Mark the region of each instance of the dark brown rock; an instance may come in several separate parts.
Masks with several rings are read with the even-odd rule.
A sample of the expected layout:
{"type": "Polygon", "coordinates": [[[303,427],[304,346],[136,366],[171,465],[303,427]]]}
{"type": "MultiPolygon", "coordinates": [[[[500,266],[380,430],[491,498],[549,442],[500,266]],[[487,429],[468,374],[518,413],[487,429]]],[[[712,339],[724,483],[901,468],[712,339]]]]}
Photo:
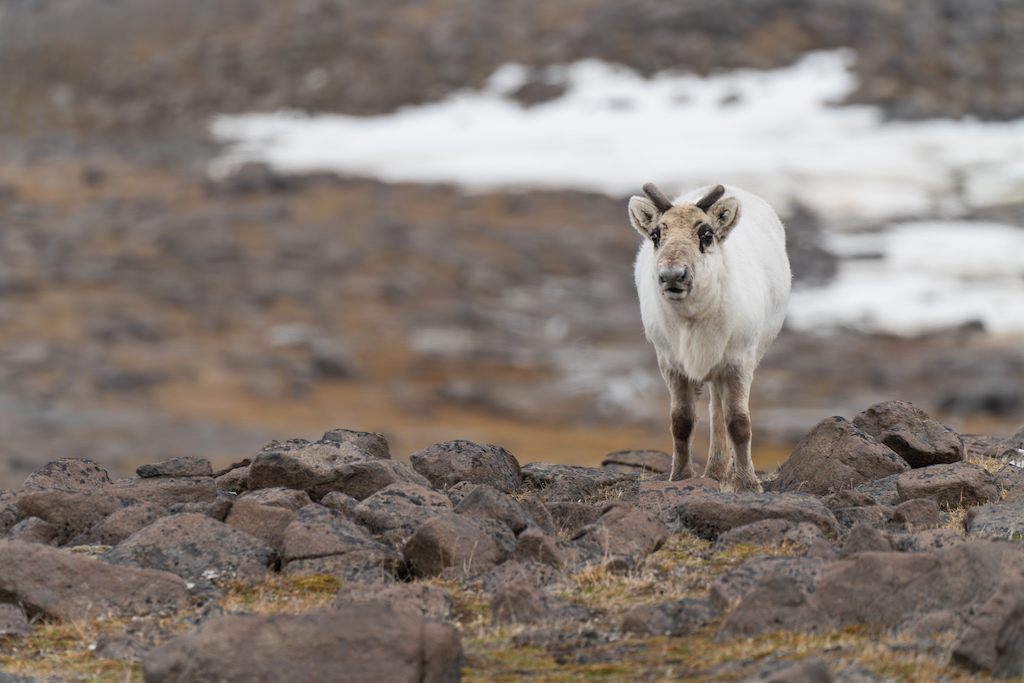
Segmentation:
{"type": "Polygon", "coordinates": [[[719,493],[719,486],[716,481],[705,478],[693,478],[677,481],[643,481],[639,483],[636,506],[652,512],[668,525],[670,531],[677,532],[681,530],[678,513],[678,507],[688,502],[692,496],[704,493],[719,493]]]}
{"type": "Polygon", "coordinates": [[[936,527],[941,523],[942,519],[937,502],[930,498],[916,498],[902,503],[893,510],[892,521],[913,530],[922,530],[936,527]]]}
{"type": "Polygon", "coordinates": [[[459,680],[464,660],[457,632],[449,625],[428,621],[414,608],[383,602],[367,602],[339,605],[330,609],[291,615],[230,615],[208,620],[196,629],[145,654],[143,670],[147,683],[197,683],[201,681],[217,681],[221,683],[248,683],[252,681],[331,681],[339,679],[339,672],[344,672],[344,680],[353,683],[378,683],[382,681],[418,681],[434,683],[453,683],[459,680]]]}
{"type": "Polygon", "coordinates": [[[668,528],[657,516],[646,510],[622,506],[612,506],[595,523],[592,529],[574,539],[573,546],[591,558],[599,558],[614,555],[628,556],[635,561],[641,560],[662,546],[669,536],[668,528]]]}
{"type": "Polygon", "coordinates": [[[105,493],[111,484],[108,474],[99,464],[90,460],[78,459],[61,459],[46,464],[28,477],[19,491],[24,492],[53,489],[84,493],[105,493]]]}
{"type": "Polygon", "coordinates": [[[934,552],[965,543],[966,539],[960,534],[952,529],[941,528],[939,529],[930,529],[915,533],[898,536],[894,539],[894,546],[897,551],[904,552],[934,552]]]}
{"type": "Polygon", "coordinates": [[[893,400],[873,405],[854,418],[853,424],[863,430],[898,454],[914,469],[936,464],[960,462],[965,459],[964,443],[958,435],[947,427],[933,420],[923,411],[905,401],[893,400]]]}
{"type": "Polygon", "coordinates": [[[845,558],[860,552],[888,552],[893,550],[892,543],[888,535],[868,524],[862,524],[855,525],[849,534],[840,552],[840,558],[845,558]]]}
{"type": "Polygon", "coordinates": [[[982,467],[964,462],[949,464],[934,465],[901,474],[896,481],[900,498],[903,501],[919,498],[933,498],[941,509],[953,509],[998,502],[1002,500],[1002,490],[997,484],[993,475],[982,467]]]}
{"type": "Polygon", "coordinates": [[[0,536],[4,535],[15,525],[18,520],[17,503],[18,495],[9,491],[0,491],[0,536]]]}
{"type": "Polygon", "coordinates": [[[99,522],[107,516],[120,509],[123,505],[121,500],[101,493],[82,493],[53,489],[24,493],[18,498],[17,507],[20,517],[38,517],[51,523],[57,530],[57,545],[62,545],[99,522]]]}
{"type": "Polygon", "coordinates": [[[584,553],[565,540],[546,534],[539,529],[529,527],[518,536],[513,554],[514,559],[520,562],[532,561],[548,565],[560,569],[571,569],[576,567],[583,561],[584,553]]]}
{"type": "MultiPolygon", "coordinates": [[[[351,568],[378,566],[392,573],[399,571],[402,561],[401,555],[394,549],[372,539],[366,531],[340,512],[316,504],[302,507],[285,530],[281,558],[287,571],[294,573],[300,565],[289,568],[294,561],[335,556],[344,556],[343,560],[339,559],[333,560],[333,566],[351,568]]],[[[307,562],[303,566],[314,564],[307,562]]]]}
{"type": "Polygon", "coordinates": [[[773,572],[760,578],[728,617],[716,636],[717,641],[754,637],[771,631],[818,632],[830,630],[832,626],[832,619],[816,606],[800,582],[792,577],[773,572]]]}
{"type": "Polygon", "coordinates": [[[194,456],[182,456],[151,464],[147,464],[137,467],[136,474],[141,478],[165,476],[170,477],[213,477],[213,471],[210,462],[205,458],[194,456]]]}
{"type": "Polygon", "coordinates": [[[401,549],[418,527],[427,520],[440,514],[452,512],[452,502],[445,494],[430,487],[407,483],[397,483],[380,490],[357,504],[352,513],[352,518],[375,534],[385,535],[385,541],[401,549]]]}
{"type": "MultiPolygon", "coordinates": [[[[319,504],[338,511],[349,517],[353,517],[355,513],[355,509],[360,503],[360,501],[350,496],[339,491],[332,491],[327,494],[320,500],[319,504]]],[[[387,490],[387,487],[381,491],[387,490]]]]}
{"type": "Polygon", "coordinates": [[[579,529],[589,524],[593,524],[601,515],[603,511],[600,506],[586,503],[562,501],[544,503],[550,512],[557,531],[569,536],[574,536],[579,529]]]}
{"type": "Polygon", "coordinates": [[[455,513],[461,514],[472,517],[484,517],[504,522],[516,535],[529,525],[530,518],[521,504],[509,496],[486,484],[479,484],[467,493],[454,509],[455,513]]]}
{"type": "Polygon", "coordinates": [[[1024,605],[1018,597],[1017,603],[1007,616],[997,635],[995,646],[996,657],[991,670],[993,678],[1018,678],[1024,676],[1024,605]]]}
{"type": "Polygon", "coordinates": [[[241,576],[249,573],[249,565],[265,567],[272,565],[277,559],[277,552],[264,542],[231,526],[201,514],[189,513],[164,517],[142,529],[101,557],[102,561],[111,565],[149,568],[167,571],[187,579],[197,579],[212,570],[216,575],[241,576]]]}
{"type": "Polygon", "coordinates": [[[452,513],[447,513],[433,517],[420,525],[403,549],[403,554],[412,573],[417,576],[437,576],[448,567],[470,575],[481,572],[509,559],[514,538],[510,530],[505,527],[508,538],[503,542],[495,539],[489,531],[493,531],[493,526],[489,528],[485,523],[490,520],[475,519],[452,513]]]}
{"type": "Polygon", "coordinates": [[[141,661],[144,654],[152,648],[151,644],[132,634],[122,633],[106,634],[100,636],[97,640],[93,654],[96,658],[120,661],[141,661]]]}
{"type": "Polygon", "coordinates": [[[766,519],[732,529],[720,535],[710,549],[713,552],[720,552],[741,544],[758,547],[777,546],[787,542],[808,547],[819,541],[828,541],[818,526],[807,522],[794,522],[784,519],[766,519]]]}
{"type": "Polygon", "coordinates": [[[841,417],[832,417],[821,421],[798,443],[788,460],[781,466],[777,477],[766,486],[766,491],[799,491],[821,496],[857,486],[865,482],[908,470],[909,466],[903,459],[886,446],[882,445],[865,432],[841,417]]]}
{"type": "Polygon", "coordinates": [[[305,491],[280,487],[271,487],[250,491],[240,496],[239,500],[248,500],[263,505],[279,507],[296,512],[303,507],[313,502],[305,491]]]}
{"type": "Polygon", "coordinates": [[[993,669],[996,661],[996,645],[1000,634],[1014,610],[1024,606],[1024,576],[1019,575],[1009,577],[999,586],[994,595],[983,604],[957,642],[953,649],[950,659],[951,663],[973,672],[993,669]]]}
{"type": "Polygon", "coordinates": [[[376,582],[389,585],[394,582],[396,574],[404,574],[401,563],[395,561],[393,557],[387,556],[377,564],[373,564],[376,558],[360,552],[351,553],[293,560],[282,567],[281,574],[287,577],[296,578],[328,575],[336,577],[343,582],[376,582]]]}
{"type": "Polygon", "coordinates": [[[866,524],[880,529],[888,527],[894,508],[889,506],[872,505],[860,507],[839,508],[834,511],[835,517],[839,525],[845,529],[851,529],[860,524],[866,524]]]}
{"type": "Polygon", "coordinates": [[[32,630],[24,611],[18,604],[0,603],[0,637],[29,634],[32,630]]]}
{"type": "Polygon", "coordinates": [[[610,453],[603,458],[601,463],[602,467],[622,472],[665,474],[670,472],[671,468],[672,458],[670,454],[656,450],[625,450],[610,453]]]}
{"type": "Polygon", "coordinates": [[[39,543],[51,546],[58,546],[60,533],[58,528],[45,520],[35,517],[26,517],[13,526],[6,535],[6,539],[32,543],[39,543]]]}
{"type": "Polygon", "coordinates": [[[629,609],[624,615],[621,627],[621,631],[657,636],[684,636],[693,634],[703,626],[720,616],[719,610],[709,601],[697,598],[687,598],[657,605],[642,605],[629,609]]]}
{"type": "Polygon", "coordinates": [[[411,455],[410,460],[414,469],[427,478],[432,486],[441,489],[447,489],[463,481],[489,485],[505,493],[515,493],[522,489],[522,478],[519,464],[515,457],[505,449],[490,445],[480,445],[469,441],[457,440],[430,446],[411,455]]]}
{"type": "Polygon", "coordinates": [[[502,588],[513,583],[522,583],[539,588],[548,588],[555,590],[569,587],[565,574],[550,565],[532,561],[508,561],[489,570],[473,579],[470,585],[477,586],[485,593],[493,594],[502,588]]]}
{"type": "Polygon", "coordinates": [[[1019,574],[1019,568],[1024,562],[1024,548],[1003,541],[972,541],[944,550],[932,553],[865,552],[837,562],[821,577],[814,594],[815,602],[835,619],[840,627],[855,624],[863,624],[884,628],[895,628],[906,620],[942,609],[960,609],[980,604],[988,599],[1007,577],[1019,574]]]}
{"type": "Polygon", "coordinates": [[[876,505],[875,499],[868,495],[859,491],[851,489],[847,489],[825,496],[822,500],[828,508],[834,511],[841,508],[856,507],[863,507],[876,505]]]}
{"type": "Polygon", "coordinates": [[[242,498],[235,502],[223,522],[259,539],[279,553],[282,549],[285,529],[296,518],[296,513],[288,509],[272,505],[261,505],[253,500],[242,498]]]}
{"type": "Polygon", "coordinates": [[[568,604],[539,588],[523,583],[511,583],[496,592],[492,598],[490,607],[493,625],[513,624],[522,625],[583,620],[590,616],[591,609],[581,606],[568,604]]]}
{"type": "Polygon", "coordinates": [[[813,594],[821,578],[834,562],[826,559],[777,556],[759,554],[749,558],[737,568],[719,575],[709,584],[709,600],[724,613],[733,610],[763,577],[774,574],[791,578],[808,594],[813,594]]]}
{"type": "Polygon", "coordinates": [[[219,476],[215,477],[214,482],[217,490],[240,494],[248,490],[248,480],[249,468],[246,466],[232,469],[219,476]]]}
{"type": "Polygon", "coordinates": [[[798,493],[769,494],[747,493],[711,493],[705,492],[680,498],[675,508],[678,524],[701,538],[713,541],[722,533],[736,527],[765,519],[784,519],[794,522],[808,522],[814,524],[827,536],[837,536],[838,529],[835,516],[814,496],[798,493]]]}
{"type": "Polygon", "coordinates": [[[345,429],[335,429],[327,432],[322,436],[322,441],[332,441],[342,443],[350,443],[368,453],[372,456],[379,459],[390,459],[391,455],[388,442],[384,436],[378,433],[356,431],[345,429]]]}
{"type": "Polygon", "coordinates": [[[519,502],[526,514],[527,518],[528,526],[533,526],[548,534],[556,534],[557,530],[554,519],[547,505],[537,497],[530,497],[519,502]]]}
{"type": "Polygon", "coordinates": [[[273,487],[284,487],[306,491],[313,501],[318,501],[330,491],[340,491],[359,500],[365,499],[377,491],[397,482],[409,482],[429,487],[429,482],[407,465],[396,461],[378,458],[351,442],[327,441],[311,442],[298,439],[281,444],[273,441],[257,455],[250,466],[248,485],[251,490],[273,487]]]}
{"type": "Polygon", "coordinates": [[[994,538],[1017,539],[1024,538],[1024,503],[1003,503],[983,505],[969,509],[963,519],[964,530],[970,538],[994,538]]]}
{"type": "Polygon", "coordinates": [[[24,606],[30,615],[38,613],[57,618],[73,619],[96,618],[111,614],[126,616],[143,614],[182,607],[189,599],[188,588],[179,577],[166,572],[116,566],[40,544],[0,540],[0,594],[24,606]]]}
{"type": "Polygon", "coordinates": [[[417,583],[398,583],[389,585],[377,583],[356,581],[343,585],[333,603],[334,607],[355,602],[381,601],[417,608],[425,618],[438,621],[449,621],[455,616],[455,602],[447,589],[436,585],[417,583]]]}
{"type": "Polygon", "coordinates": [[[136,477],[119,479],[109,487],[108,492],[112,496],[126,500],[157,503],[166,507],[176,503],[199,502],[212,502],[217,496],[218,491],[213,479],[209,477],[161,477],[143,478],[136,477]]]}
{"type": "Polygon", "coordinates": [[[809,658],[795,662],[778,662],[777,667],[765,675],[757,676],[753,679],[759,683],[832,683],[837,680],[843,681],[847,683],[881,683],[880,679],[868,674],[868,678],[858,677],[856,673],[837,679],[832,673],[827,663],[819,658],[809,658]]]}
{"type": "Polygon", "coordinates": [[[112,513],[86,531],[68,541],[67,546],[88,545],[105,545],[114,546],[128,538],[136,532],[168,514],[164,506],[154,503],[138,503],[120,509],[112,513]]]}

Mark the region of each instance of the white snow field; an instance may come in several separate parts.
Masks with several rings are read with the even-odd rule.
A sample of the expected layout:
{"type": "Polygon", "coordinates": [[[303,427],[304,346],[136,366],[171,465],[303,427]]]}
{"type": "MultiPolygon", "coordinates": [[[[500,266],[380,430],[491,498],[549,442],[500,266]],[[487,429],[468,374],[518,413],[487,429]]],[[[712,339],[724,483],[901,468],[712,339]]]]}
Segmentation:
{"type": "Polygon", "coordinates": [[[545,79],[567,83],[564,96],[527,109],[508,96],[526,80],[527,70],[514,64],[499,68],[482,91],[461,91],[445,100],[374,117],[328,115],[312,117],[293,112],[217,117],[211,124],[215,138],[232,144],[210,167],[211,176],[222,175],[248,161],[262,161],[283,172],[326,170],[396,181],[453,183],[469,191],[515,188],[579,189],[626,197],[651,180],[670,193],[717,182],[740,185],[769,199],[783,215],[797,201],[820,215],[828,231],[829,247],[844,257],[838,277],[827,286],[794,291],[788,325],[804,330],[843,326],[911,335],[977,320],[993,332],[1024,332],[1024,229],[1009,225],[941,221],[971,208],[1024,201],[1024,119],[1000,123],[960,121],[887,122],[876,107],[835,107],[857,84],[848,67],[856,55],[844,50],[809,54],[791,67],[767,72],[742,70],[706,77],[665,72],[647,80],[628,69],[591,60],[546,70],[545,79]],[[858,241],[867,241],[874,259],[857,258],[858,241]],[[936,220],[908,222],[925,215],[936,220]]]}

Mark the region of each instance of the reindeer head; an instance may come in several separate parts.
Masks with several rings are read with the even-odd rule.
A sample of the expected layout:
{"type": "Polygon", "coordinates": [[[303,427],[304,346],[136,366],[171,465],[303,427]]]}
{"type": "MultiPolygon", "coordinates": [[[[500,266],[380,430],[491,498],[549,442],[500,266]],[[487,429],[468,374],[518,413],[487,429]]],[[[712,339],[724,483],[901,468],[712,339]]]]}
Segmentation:
{"type": "Polygon", "coordinates": [[[741,206],[735,197],[721,198],[725,191],[722,185],[715,186],[695,204],[683,203],[675,205],[651,182],[643,186],[644,197],[634,196],[630,200],[628,209],[631,223],[646,238],[652,241],[657,263],[656,271],[662,296],[667,299],[677,301],[685,300],[694,289],[695,281],[704,269],[714,269],[713,264],[721,262],[720,245],[738,222],[741,206]]]}

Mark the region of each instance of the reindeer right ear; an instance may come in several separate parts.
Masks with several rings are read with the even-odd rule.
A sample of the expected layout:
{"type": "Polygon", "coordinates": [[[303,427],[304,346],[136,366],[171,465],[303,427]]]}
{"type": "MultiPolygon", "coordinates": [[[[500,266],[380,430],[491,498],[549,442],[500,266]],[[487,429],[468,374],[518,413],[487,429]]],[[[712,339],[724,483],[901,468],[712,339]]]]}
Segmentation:
{"type": "Polygon", "coordinates": [[[645,238],[649,238],[662,213],[655,207],[654,203],[645,197],[633,196],[630,200],[628,206],[628,211],[630,220],[635,229],[641,233],[645,238]]]}

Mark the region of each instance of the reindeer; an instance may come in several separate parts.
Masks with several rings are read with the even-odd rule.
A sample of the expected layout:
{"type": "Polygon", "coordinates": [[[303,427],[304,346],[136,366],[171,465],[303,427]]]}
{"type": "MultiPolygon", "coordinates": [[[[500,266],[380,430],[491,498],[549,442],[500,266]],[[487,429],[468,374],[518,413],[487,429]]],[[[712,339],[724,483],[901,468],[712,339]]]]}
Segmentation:
{"type": "Polygon", "coordinates": [[[791,286],[791,273],[785,246],[785,229],[771,207],[762,199],[738,188],[719,185],[683,195],[674,205],[653,183],[643,185],[645,197],[633,196],[628,205],[629,220],[644,238],[635,262],[635,279],[646,336],[655,348],[660,369],[671,395],[671,431],[674,445],[671,481],[692,477],[691,441],[696,421],[695,403],[705,383],[710,383],[711,440],[705,476],[716,480],[725,491],[761,491],[750,457],[751,425],[749,414],[749,394],[755,368],[782,327],[791,286]]]}

